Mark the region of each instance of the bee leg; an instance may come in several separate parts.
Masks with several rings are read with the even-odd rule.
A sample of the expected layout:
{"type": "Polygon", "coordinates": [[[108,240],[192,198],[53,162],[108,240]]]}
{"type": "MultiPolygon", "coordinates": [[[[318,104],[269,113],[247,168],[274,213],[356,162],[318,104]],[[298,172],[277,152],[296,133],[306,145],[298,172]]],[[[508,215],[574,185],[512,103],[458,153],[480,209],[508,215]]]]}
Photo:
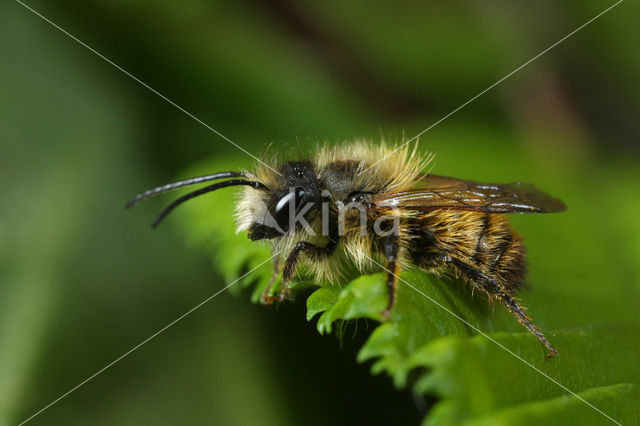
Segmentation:
{"type": "Polygon", "coordinates": [[[269,305],[279,298],[278,296],[270,296],[271,289],[277,280],[281,272],[282,268],[282,263],[280,257],[276,256],[273,261],[273,273],[269,283],[261,295],[260,299],[264,304],[269,305]]]}
{"type": "Polygon", "coordinates": [[[333,238],[328,240],[327,244],[323,247],[320,247],[308,242],[302,241],[298,242],[286,259],[283,268],[282,279],[283,285],[287,288],[295,272],[299,260],[300,254],[304,252],[311,260],[316,261],[323,259],[332,255],[337,247],[338,238],[333,238]]]}
{"type": "Polygon", "coordinates": [[[512,296],[505,292],[501,294],[497,295],[497,297],[510,313],[515,317],[518,322],[529,330],[550,352],[547,358],[554,358],[558,352],[548,341],[542,332],[540,331],[526,314],[523,309],[512,296]]]}
{"type": "Polygon", "coordinates": [[[557,351],[548,341],[542,332],[540,331],[526,314],[523,309],[514,298],[499,281],[483,273],[477,269],[457,259],[449,259],[449,262],[455,266],[460,271],[477,287],[486,292],[494,299],[500,301],[519,323],[530,331],[550,352],[548,356],[551,359],[557,355],[557,351]]]}
{"type": "Polygon", "coordinates": [[[383,321],[389,318],[391,311],[395,303],[395,295],[400,267],[397,262],[397,260],[399,249],[399,239],[397,235],[389,235],[385,238],[384,245],[384,252],[388,263],[386,268],[387,276],[387,281],[388,301],[386,309],[383,311],[382,315],[383,321]]]}

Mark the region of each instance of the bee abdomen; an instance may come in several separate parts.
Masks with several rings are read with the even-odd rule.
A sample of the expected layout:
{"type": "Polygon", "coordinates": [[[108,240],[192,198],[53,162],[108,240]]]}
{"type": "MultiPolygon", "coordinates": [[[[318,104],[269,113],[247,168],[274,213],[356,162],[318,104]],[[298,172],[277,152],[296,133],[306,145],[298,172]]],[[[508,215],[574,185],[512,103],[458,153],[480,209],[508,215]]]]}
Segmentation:
{"type": "Polygon", "coordinates": [[[485,264],[488,259],[490,248],[490,242],[491,238],[490,234],[492,222],[491,215],[487,213],[485,213],[482,218],[482,222],[477,236],[475,248],[474,253],[472,257],[472,261],[477,265],[485,264]]]}
{"type": "Polygon", "coordinates": [[[505,216],[499,215],[485,214],[482,219],[482,224],[479,230],[474,254],[471,260],[486,274],[498,278],[508,290],[515,290],[522,285],[525,273],[525,251],[520,237],[513,232],[505,216]]]}
{"type": "Polygon", "coordinates": [[[515,290],[522,286],[526,271],[526,267],[525,248],[521,238],[512,231],[509,239],[505,241],[501,247],[501,252],[497,255],[493,265],[491,267],[495,275],[499,276],[508,290],[515,290]]]}

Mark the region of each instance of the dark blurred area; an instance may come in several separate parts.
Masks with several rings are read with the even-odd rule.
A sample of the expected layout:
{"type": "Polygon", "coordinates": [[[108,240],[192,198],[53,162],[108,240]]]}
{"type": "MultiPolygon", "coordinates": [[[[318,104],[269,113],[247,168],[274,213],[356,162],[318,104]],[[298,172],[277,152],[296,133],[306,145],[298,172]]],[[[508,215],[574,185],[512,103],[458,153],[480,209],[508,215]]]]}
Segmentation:
{"type": "MultiPolygon", "coordinates": [[[[243,154],[196,120],[201,120],[258,157],[268,143],[278,146],[362,139],[397,141],[411,138],[613,4],[601,1],[537,2],[354,2],[330,3],[250,0],[231,3],[197,0],[166,2],[112,0],[56,1],[32,0],[24,3],[187,111],[190,117],[14,0],[0,4],[0,174],[0,425],[24,420],[226,285],[204,255],[187,247],[171,226],[151,232],[148,225],[160,204],[143,205],[131,213],[122,209],[127,198],[144,189],[173,180],[191,165],[210,157],[230,158],[229,169],[236,169],[243,154]]],[[[536,262],[553,265],[533,277],[530,298],[543,324],[559,328],[583,323],[581,300],[592,300],[611,282],[619,283],[629,298],[603,294],[598,303],[615,308],[619,321],[632,317],[640,289],[638,209],[640,142],[640,34],[637,29],[640,4],[631,1],[622,3],[421,136],[421,149],[437,153],[436,173],[490,181],[532,180],[569,203],[571,215],[528,223],[518,218],[536,262]],[[552,282],[552,266],[595,286],[575,292],[552,282]],[[562,315],[544,303],[545,297],[571,301],[562,315]],[[568,255],[547,261],[549,240],[568,255]],[[596,276],[606,281],[597,289],[596,276]]],[[[370,365],[356,363],[356,353],[368,335],[366,323],[350,324],[342,339],[318,335],[313,322],[306,322],[304,301],[271,309],[249,303],[248,293],[223,293],[33,419],[34,424],[418,424],[431,401],[394,389],[389,377],[369,375],[370,365]]]]}

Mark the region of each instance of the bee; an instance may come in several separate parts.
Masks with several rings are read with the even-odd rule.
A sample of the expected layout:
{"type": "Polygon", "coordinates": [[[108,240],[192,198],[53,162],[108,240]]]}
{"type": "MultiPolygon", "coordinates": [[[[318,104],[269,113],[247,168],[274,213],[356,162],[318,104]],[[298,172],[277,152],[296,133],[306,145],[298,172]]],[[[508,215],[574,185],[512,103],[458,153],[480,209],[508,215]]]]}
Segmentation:
{"type": "Polygon", "coordinates": [[[335,147],[322,146],[312,155],[294,160],[270,159],[271,164],[258,163],[254,171],[222,172],[172,183],[149,190],[131,199],[127,207],[149,197],[185,186],[224,179],[184,195],[169,205],[152,224],[154,228],[175,208],[189,199],[226,187],[245,186],[236,205],[237,232],[246,231],[250,241],[265,241],[276,254],[273,279],[263,294],[263,301],[268,303],[290,297],[289,284],[302,266],[319,281],[339,283],[344,262],[352,263],[361,273],[385,262],[388,302],[382,317],[387,318],[395,305],[398,277],[403,269],[414,267],[436,274],[452,273],[503,306],[548,349],[550,358],[558,353],[527,314],[515,295],[525,280],[525,248],[522,238],[512,229],[506,214],[560,212],[567,209],[563,202],[542,192],[532,185],[520,183],[498,184],[481,183],[424,173],[431,157],[418,155],[417,146],[396,148],[359,142],[335,147]],[[277,296],[269,296],[273,283],[280,277],[282,289],[277,296]]]}

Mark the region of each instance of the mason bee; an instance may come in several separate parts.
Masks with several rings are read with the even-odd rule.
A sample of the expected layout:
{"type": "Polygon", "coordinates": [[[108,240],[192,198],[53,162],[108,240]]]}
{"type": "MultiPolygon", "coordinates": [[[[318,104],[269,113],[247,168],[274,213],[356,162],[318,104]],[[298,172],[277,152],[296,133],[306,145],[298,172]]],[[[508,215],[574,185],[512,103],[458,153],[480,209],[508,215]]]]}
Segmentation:
{"type": "Polygon", "coordinates": [[[273,280],[262,296],[267,303],[288,297],[289,284],[301,265],[319,280],[339,283],[343,264],[349,262],[364,272],[373,268],[376,259],[386,263],[388,302],[382,318],[388,317],[395,303],[395,292],[400,270],[414,266],[435,274],[451,272],[502,305],[548,349],[550,358],[558,353],[528,316],[515,295],[525,279],[525,248],[521,237],[511,228],[506,213],[536,213],[559,212],[567,209],[563,202],[542,192],[532,185],[519,183],[491,184],[463,180],[424,173],[430,159],[405,146],[399,149],[359,142],[336,147],[321,146],[314,155],[295,160],[272,159],[269,164],[259,163],[254,171],[222,172],[172,183],[149,190],[135,197],[126,206],[131,207],[140,200],[181,187],[215,180],[228,179],[186,194],[169,205],[152,224],[154,228],[177,206],[194,197],[230,186],[246,186],[236,205],[237,232],[247,231],[250,241],[264,240],[276,255],[273,280]],[[270,297],[270,287],[279,276],[283,287],[277,297],[270,297]]]}

